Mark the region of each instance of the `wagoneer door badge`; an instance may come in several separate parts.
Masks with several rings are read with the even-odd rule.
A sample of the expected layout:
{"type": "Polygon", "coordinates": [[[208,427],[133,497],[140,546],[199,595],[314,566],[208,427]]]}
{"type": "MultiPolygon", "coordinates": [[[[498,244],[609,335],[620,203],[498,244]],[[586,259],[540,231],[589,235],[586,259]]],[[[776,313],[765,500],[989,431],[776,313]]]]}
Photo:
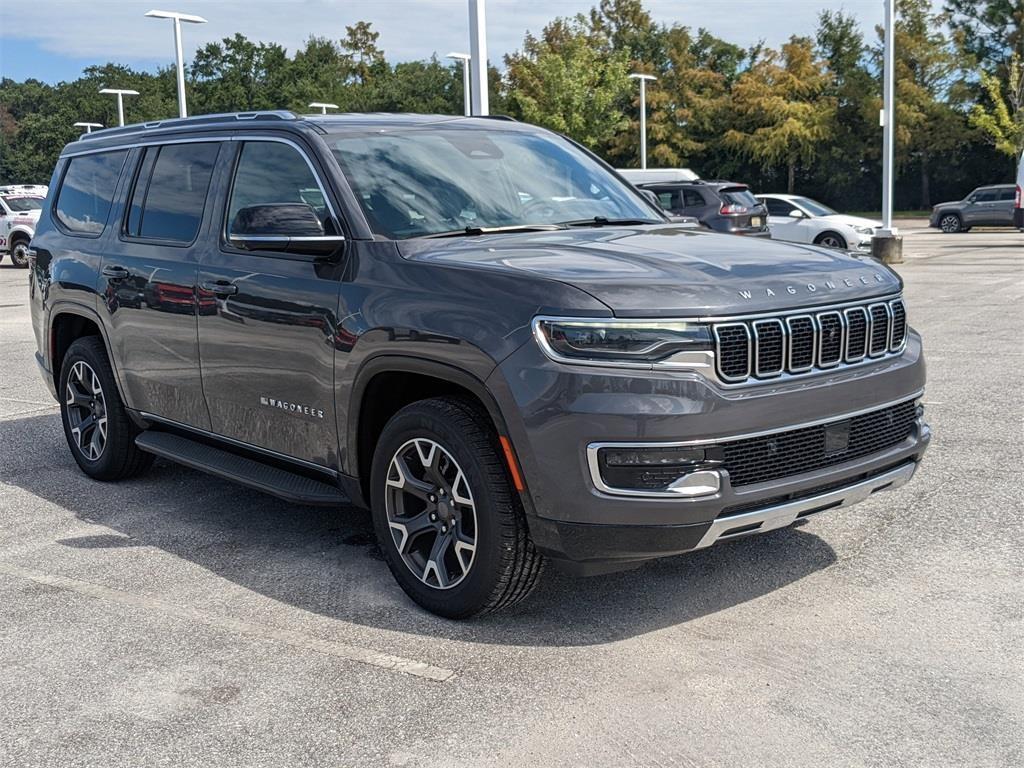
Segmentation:
{"type": "Polygon", "coordinates": [[[298,415],[303,415],[321,419],[324,419],[324,410],[313,407],[289,402],[266,396],[260,396],[260,402],[261,406],[276,408],[291,413],[298,415]]]}
{"type": "MultiPolygon", "coordinates": [[[[794,296],[800,292],[815,293],[820,290],[833,291],[845,288],[853,288],[860,285],[867,285],[884,282],[885,278],[880,273],[871,273],[867,275],[861,275],[855,278],[843,278],[838,281],[827,280],[820,283],[809,283],[798,285],[788,285],[775,289],[767,287],[763,289],[765,297],[775,297],[780,291],[794,296]]],[[[747,300],[752,299],[755,293],[760,294],[762,289],[745,289],[738,292],[741,297],[747,300]]]]}

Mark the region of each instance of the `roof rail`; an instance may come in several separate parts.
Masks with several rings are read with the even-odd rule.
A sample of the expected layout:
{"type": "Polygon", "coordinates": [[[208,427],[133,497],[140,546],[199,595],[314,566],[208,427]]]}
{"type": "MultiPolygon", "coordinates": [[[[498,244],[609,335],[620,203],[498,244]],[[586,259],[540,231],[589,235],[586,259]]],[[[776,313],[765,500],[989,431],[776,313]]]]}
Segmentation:
{"type": "Polygon", "coordinates": [[[475,117],[484,119],[488,119],[505,121],[518,122],[516,118],[506,115],[493,115],[489,114],[487,115],[472,115],[469,117],[475,117]]]}
{"type": "Polygon", "coordinates": [[[191,117],[179,118],[173,118],[99,130],[83,134],[79,137],[78,141],[87,141],[116,136],[143,132],[160,128],[192,126],[228,122],[232,120],[241,121],[294,121],[300,119],[295,112],[284,110],[267,110],[261,111],[210,114],[191,117]]]}

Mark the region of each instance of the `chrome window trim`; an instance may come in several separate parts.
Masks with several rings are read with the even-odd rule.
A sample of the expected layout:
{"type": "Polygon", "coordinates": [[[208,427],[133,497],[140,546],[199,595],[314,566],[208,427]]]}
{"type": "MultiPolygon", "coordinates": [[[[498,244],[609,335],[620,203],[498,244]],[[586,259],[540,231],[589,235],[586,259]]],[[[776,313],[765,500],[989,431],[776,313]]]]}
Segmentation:
{"type": "Polygon", "coordinates": [[[839,366],[844,360],[846,345],[846,331],[845,318],[842,312],[835,310],[829,310],[822,312],[815,313],[815,319],[818,330],[817,367],[827,370],[839,366]],[[839,323],[839,333],[840,337],[839,352],[835,360],[829,363],[824,362],[823,350],[823,346],[825,339],[825,334],[821,324],[821,318],[825,316],[835,316],[839,323]]]}
{"type": "Polygon", "coordinates": [[[724,383],[741,383],[751,378],[754,362],[753,358],[754,338],[749,324],[741,322],[715,324],[711,328],[714,341],[715,369],[717,374],[724,383]],[[720,352],[721,340],[719,333],[722,328],[739,327],[743,329],[747,339],[747,358],[746,373],[741,376],[728,376],[721,369],[721,356],[720,352]]]}
{"type": "Polygon", "coordinates": [[[786,370],[792,374],[799,374],[812,371],[815,367],[817,356],[818,327],[815,316],[808,314],[785,317],[787,331],[786,366],[786,370]],[[793,338],[792,321],[801,319],[805,319],[809,321],[811,325],[811,361],[808,366],[797,368],[793,365],[792,352],[793,338]]]}
{"type": "Polygon", "coordinates": [[[844,351],[844,360],[849,363],[861,362],[866,358],[870,342],[870,329],[871,323],[870,314],[864,306],[855,306],[844,309],[843,313],[846,319],[847,329],[847,345],[844,351]],[[849,319],[850,313],[859,312],[863,316],[865,323],[865,332],[863,349],[859,356],[851,356],[849,348],[849,319]]]}
{"type": "Polygon", "coordinates": [[[751,327],[753,335],[754,361],[754,376],[758,378],[771,378],[782,374],[786,369],[788,339],[787,326],[780,318],[769,318],[752,322],[751,327]],[[765,371],[761,370],[760,351],[760,339],[758,325],[774,324],[778,326],[782,335],[782,345],[779,369],[771,371],[765,371]]]}

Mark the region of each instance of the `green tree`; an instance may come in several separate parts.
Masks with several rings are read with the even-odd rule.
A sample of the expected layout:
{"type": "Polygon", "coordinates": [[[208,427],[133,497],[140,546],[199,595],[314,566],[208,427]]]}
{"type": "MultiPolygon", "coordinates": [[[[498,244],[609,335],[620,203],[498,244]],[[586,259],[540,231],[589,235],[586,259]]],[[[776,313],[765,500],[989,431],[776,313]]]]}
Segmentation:
{"type": "Polygon", "coordinates": [[[827,140],[836,106],[835,98],[825,94],[829,81],[825,64],[815,57],[811,40],[793,36],[778,52],[768,49],[756,63],[740,76],[732,90],[732,105],[736,118],[736,127],[729,129],[724,136],[725,145],[760,163],[765,167],[784,165],[787,171],[787,191],[794,192],[797,167],[814,162],[827,140]]]}
{"type": "Polygon", "coordinates": [[[980,103],[974,105],[969,117],[970,124],[988,136],[998,151],[1009,155],[1015,163],[1024,151],[1024,61],[1016,54],[1012,55],[1008,69],[1008,79],[1005,90],[1009,95],[1005,98],[1002,84],[996,76],[985,72],[980,73],[981,82],[991,106],[980,103]]]}

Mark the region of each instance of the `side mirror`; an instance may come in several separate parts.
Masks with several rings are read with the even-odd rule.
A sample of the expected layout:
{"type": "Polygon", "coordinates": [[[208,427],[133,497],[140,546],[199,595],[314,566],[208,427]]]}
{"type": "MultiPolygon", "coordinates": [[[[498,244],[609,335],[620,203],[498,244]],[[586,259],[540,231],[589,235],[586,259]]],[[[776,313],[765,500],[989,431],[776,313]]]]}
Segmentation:
{"type": "Polygon", "coordinates": [[[250,250],[260,250],[309,255],[315,257],[331,255],[344,241],[344,237],[326,234],[322,223],[310,205],[304,203],[276,203],[248,206],[239,210],[230,225],[228,239],[234,246],[250,250]]]}
{"type": "Polygon", "coordinates": [[[797,209],[793,209],[788,213],[788,217],[798,219],[804,218],[806,217],[805,213],[801,210],[797,209]]]}

